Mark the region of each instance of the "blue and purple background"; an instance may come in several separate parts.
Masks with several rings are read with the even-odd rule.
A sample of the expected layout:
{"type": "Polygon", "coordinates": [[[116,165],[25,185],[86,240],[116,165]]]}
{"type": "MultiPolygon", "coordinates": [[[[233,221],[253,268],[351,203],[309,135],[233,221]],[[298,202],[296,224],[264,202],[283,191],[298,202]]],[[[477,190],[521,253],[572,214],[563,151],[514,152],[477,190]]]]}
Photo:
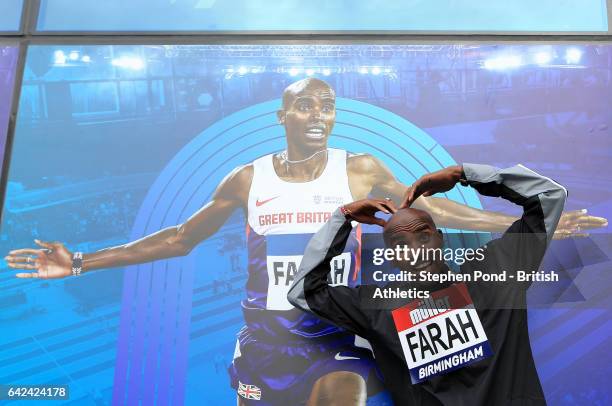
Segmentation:
{"type": "MultiPolygon", "coordinates": [[[[567,210],[586,208],[594,215],[612,217],[610,161],[612,154],[612,46],[606,45],[350,45],[32,46],[28,50],[0,233],[1,251],[34,245],[32,239],[63,241],[69,249],[88,252],[125,243],[184,220],[208,201],[215,186],[233,168],[266,153],[284,149],[283,129],[274,120],[283,89],[292,82],[310,75],[327,80],[337,92],[338,120],[329,144],[356,152],[368,152],[382,159],[403,182],[410,183],[421,174],[457,162],[480,162],[504,167],[520,162],[566,185],[570,191],[567,210]]],[[[243,322],[239,304],[246,279],[243,217],[237,211],[221,230],[186,257],[119,269],[101,271],[59,281],[17,280],[6,266],[0,276],[0,318],[4,330],[0,338],[0,382],[18,384],[69,383],[71,399],[62,404],[89,405],[124,404],[235,404],[226,371],[233,354],[236,333],[243,322]]],[[[558,252],[588,247],[570,258],[578,294],[549,307],[530,310],[530,335],[538,369],[550,405],[609,404],[611,309],[605,300],[610,291],[609,258],[612,249],[605,233],[580,241],[556,242],[558,252]]],[[[481,198],[468,189],[453,191],[446,196],[476,207],[517,214],[506,202],[481,198]]],[[[370,400],[371,406],[390,403],[384,394],[370,400]]]]}

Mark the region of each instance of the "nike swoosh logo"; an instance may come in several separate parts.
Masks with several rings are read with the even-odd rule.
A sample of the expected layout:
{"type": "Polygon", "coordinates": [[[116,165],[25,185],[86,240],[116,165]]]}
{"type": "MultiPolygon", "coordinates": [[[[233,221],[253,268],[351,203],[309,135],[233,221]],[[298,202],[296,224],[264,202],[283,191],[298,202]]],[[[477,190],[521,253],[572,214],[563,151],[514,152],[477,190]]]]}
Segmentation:
{"type": "Polygon", "coordinates": [[[334,358],[339,361],[353,359],[360,359],[359,357],[343,356],[339,355],[342,353],[338,352],[335,356],[334,358]]]}
{"type": "Polygon", "coordinates": [[[281,196],[280,195],[264,200],[260,201],[258,198],[255,203],[257,208],[258,207],[259,207],[281,196]]]}

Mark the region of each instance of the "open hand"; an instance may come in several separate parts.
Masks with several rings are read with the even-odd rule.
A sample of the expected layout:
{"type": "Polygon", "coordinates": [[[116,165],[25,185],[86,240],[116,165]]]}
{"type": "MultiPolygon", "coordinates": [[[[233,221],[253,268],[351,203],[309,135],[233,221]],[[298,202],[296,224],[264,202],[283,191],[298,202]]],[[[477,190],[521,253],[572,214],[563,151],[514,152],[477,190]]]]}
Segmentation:
{"type": "Polygon", "coordinates": [[[63,278],[72,275],[72,253],[67,250],[61,242],[45,242],[38,240],[34,240],[36,244],[42,247],[38,249],[31,248],[27,248],[12,250],[5,258],[9,267],[16,269],[33,270],[34,272],[17,273],[15,276],[19,278],[31,278],[52,279],[63,278]]]}
{"type": "Polygon", "coordinates": [[[589,215],[586,209],[563,212],[562,214],[554,234],[553,239],[561,239],[573,237],[586,237],[590,235],[586,232],[586,230],[605,227],[609,224],[606,218],[593,216],[589,215]]]}

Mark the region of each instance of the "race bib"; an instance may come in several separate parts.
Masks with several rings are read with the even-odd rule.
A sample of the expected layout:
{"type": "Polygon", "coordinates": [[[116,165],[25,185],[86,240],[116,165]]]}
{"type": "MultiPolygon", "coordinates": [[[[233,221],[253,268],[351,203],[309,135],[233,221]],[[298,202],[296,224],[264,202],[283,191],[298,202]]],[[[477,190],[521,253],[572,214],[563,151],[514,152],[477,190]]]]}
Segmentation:
{"type": "MultiPolygon", "coordinates": [[[[270,310],[290,310],[294,307],[287,301],[287,296],[289,289],[293,282],[299,268],[300,263],[302,259],[302,255],[268,255],[267,260],[268,282],[267,301],[266,308],[270,310]]],[[[331,269],[328,275],[328,283],[332,286],[348,286],[351,264],[351,255],[348,251],[333,258],[330,262],[331,269]]]]}
{"type": "Polygon", "coordinates": [[[455,284],[448,288],[432,293],[429,299],[416,300],[400,308],[393,310],[392,314],[410,374],[412,383],[419,383],[436,376],[442,375],[493,355],[486,335],[465,284],[455,284]]]}

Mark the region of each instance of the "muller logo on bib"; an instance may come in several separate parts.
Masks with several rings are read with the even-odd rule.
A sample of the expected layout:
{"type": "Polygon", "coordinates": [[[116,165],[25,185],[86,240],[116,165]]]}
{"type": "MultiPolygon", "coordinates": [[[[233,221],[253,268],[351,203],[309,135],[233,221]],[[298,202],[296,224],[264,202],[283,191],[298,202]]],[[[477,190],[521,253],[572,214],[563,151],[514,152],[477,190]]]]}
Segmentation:
{"type": "Polygon", "coordinates": [[[421,300],[416,300],[403,307],[393,310],[392,314],[413,383],[419,383],[435,376],[442,375],[488,357],[492,354],[491,348],[479,318],[465,284],[455,284],[448,288],[433,293],[429,299],[421,300]]]}

